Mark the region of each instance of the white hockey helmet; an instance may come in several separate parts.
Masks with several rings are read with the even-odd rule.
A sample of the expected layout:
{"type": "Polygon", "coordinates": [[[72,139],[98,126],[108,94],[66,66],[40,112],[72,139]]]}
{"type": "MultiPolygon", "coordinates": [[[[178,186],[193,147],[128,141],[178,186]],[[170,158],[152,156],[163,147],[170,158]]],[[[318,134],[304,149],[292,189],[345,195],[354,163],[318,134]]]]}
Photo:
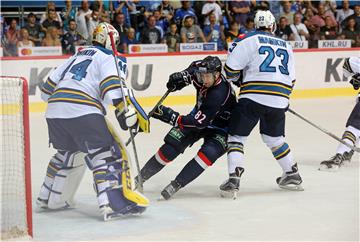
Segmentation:
{"type": "Polygon", "coordinates": [[[96,27],[93,32],[93,36],[92,41],[95,42],[96,42],[102,45],[107,49],[112,50],[111,42],[110,38],[109,33],[113,33],[114,43],[115,41],[115,46],[117,46],[119,42],[119,34],[117,30],[110,24],[105,22],[100,22],[96,27]]]}
{"type": "Polygon", "coordinates": [[[268,10],[258,10],[255,15],[254,22],[256,30],[257,29],[261,28],[261,27],[269,29],[271,29],[271,32],[274,33],[276,29],[276,22],[275,18],[272,13],[268,10]]]}

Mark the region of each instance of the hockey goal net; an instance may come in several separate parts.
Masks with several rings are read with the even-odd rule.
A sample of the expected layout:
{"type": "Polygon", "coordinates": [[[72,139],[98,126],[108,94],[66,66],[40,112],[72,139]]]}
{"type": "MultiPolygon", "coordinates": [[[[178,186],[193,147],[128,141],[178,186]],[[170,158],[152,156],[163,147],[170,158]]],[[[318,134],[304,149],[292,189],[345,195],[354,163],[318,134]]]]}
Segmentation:
{"type": "Polygon", "coordinates": [[[5,239],[28,236],[32,236],[32,219],[31,196],[30,162],[29,125],[28,94],[28,87],[27,82],[24,78],[18,77],[0,76],[0,92],[1,96],[0,107],[1,145],[0,172],[1,188],[0,201],[1,209],[0,213],[1,221],[1,240],[5,239]]]}

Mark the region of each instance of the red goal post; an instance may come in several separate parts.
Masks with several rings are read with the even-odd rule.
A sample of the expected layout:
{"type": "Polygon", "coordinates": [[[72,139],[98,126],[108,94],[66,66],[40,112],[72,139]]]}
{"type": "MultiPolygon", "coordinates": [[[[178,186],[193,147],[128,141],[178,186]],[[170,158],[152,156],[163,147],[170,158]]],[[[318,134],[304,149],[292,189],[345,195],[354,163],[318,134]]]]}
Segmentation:
{"type": "Polygon", "coordinates": [[[29,113],[28,92],[28,85],[26,79],[22,77],[10,76],[0,76],[0,90],[1,98],[0,102],[1,106],[0,113],[1,139],[1,155],[0,159],[1,189],[0,199],[1,211],[1,239],[16,238],[16,237],[33,236],[32,225],[32,207],[30,149],[29,113]]]}

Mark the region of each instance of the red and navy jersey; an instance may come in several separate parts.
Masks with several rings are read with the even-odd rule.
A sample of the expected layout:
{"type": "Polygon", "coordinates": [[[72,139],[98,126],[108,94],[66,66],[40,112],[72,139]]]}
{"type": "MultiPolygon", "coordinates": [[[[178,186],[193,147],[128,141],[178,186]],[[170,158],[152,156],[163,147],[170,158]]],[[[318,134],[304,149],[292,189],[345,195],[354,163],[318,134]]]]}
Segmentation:
{"type": "Polygon", "coordinates": [[[211,88],[205,88],[202,84],[198,79],[197,75],[193,74],[193,84],[197,92],[196,104],[192,112],[187,115],[181,115],[178,120],[178,125],[183,128],[191,128],[202,129],[208,127],[212,128],[216,128],[227,129],[228,123],[232,109],[236,102],[236,95],[231,86],[222,75],[220,77],[214,84],[211,88]]]}

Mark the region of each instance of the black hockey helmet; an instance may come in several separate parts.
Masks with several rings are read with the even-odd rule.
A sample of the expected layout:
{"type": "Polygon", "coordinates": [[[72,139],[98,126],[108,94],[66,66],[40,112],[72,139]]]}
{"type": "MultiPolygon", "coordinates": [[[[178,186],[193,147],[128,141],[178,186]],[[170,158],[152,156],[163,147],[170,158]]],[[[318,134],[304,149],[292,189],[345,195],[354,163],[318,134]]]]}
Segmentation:
{"type": "Polygon", "coordinates": [[[210,73],[221,72],[222,68],[222,64],[220,59],[216,56],[206,56],[198,65],[198,71],[201,73],[210,73]]]}

